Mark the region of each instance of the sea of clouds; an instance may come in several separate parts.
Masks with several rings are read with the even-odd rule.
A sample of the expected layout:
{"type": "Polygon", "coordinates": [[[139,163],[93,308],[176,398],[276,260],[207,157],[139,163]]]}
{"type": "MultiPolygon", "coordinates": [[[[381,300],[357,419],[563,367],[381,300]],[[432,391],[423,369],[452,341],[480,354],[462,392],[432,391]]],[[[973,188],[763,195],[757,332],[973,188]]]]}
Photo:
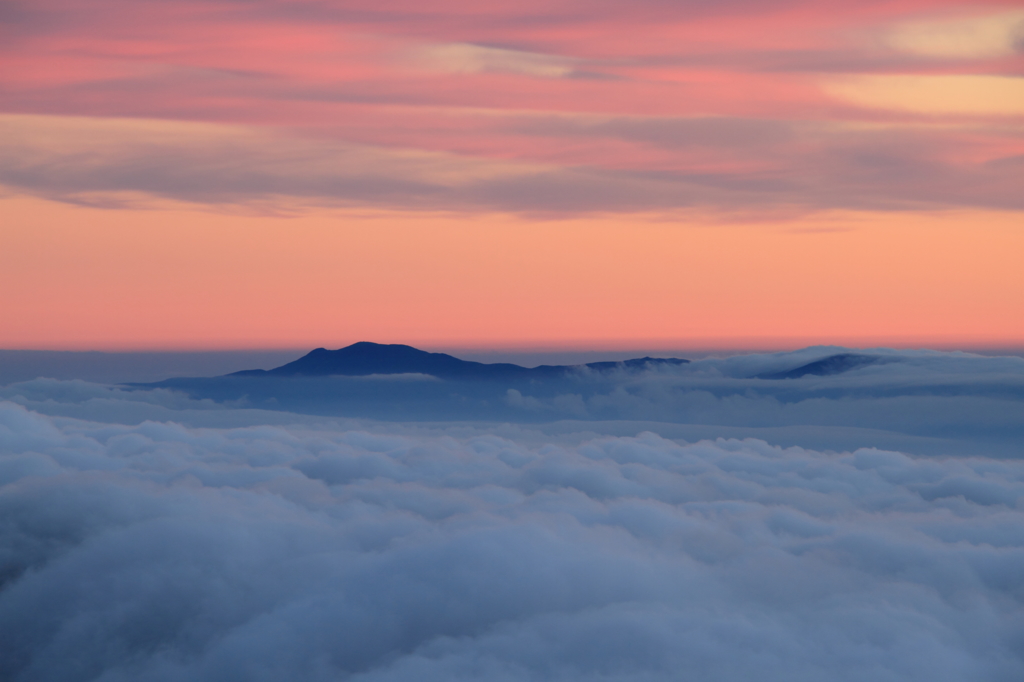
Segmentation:
{"type": "Polygon", "coordinates": [[[651,366],[648,371],[575,371],[556,379],[510,381],[443,381],[424,375],[398,375],[311,377],[236,377],[176,378],[150,385],[112,385],[41,378],[0,386],[0,400],[9,400],[46,415],[130,424],[148,420],[218,427],[345,418],[347,428],[372,428],[363,422],[464,424],[493,433],[507,424],[540,426],[546,435],[581,433],[628,436],[647,430],[672,439],[757,438],[778,445],[837,451],[874,447],[915,454],[1024,458],[1024,358],[921,351],[872,350],[855,352],[871,361],[834,375],[779,379],[766,378],[850,350],[833,347],[816,347],[794,352],[700,359],[681,366],[651,366]]]}
{"type": "MultiPolygon", "coordinates": [[[[911,454],[871,447],[820,451],[748,438],[686,439],[665,434],[680,424],[596,420],[537,422],[389,422],[269,410],[175,392],[39,379],[0,387],[0,679],[13,681],[374,680],[838,680],[1017,681],[1024,678],[1024,458],[986,454],[983,439],[969,455],[911,454]]],[[[1022,405],[1006,383],[1014,372],[996,371],[984,390],[976,367],[960,375],[977,389],[966,397],[1022,405]]],[[[852,372],[849,381],[860,386],[892,364],[852,372]]],[[[960,419],[960,443],[980,427],[971,413],[960,419]]],[[[825,427],[790,426],[793,439],[825,427]]],[[[628,380],[664,385],[665,373],[628,380]]]]}

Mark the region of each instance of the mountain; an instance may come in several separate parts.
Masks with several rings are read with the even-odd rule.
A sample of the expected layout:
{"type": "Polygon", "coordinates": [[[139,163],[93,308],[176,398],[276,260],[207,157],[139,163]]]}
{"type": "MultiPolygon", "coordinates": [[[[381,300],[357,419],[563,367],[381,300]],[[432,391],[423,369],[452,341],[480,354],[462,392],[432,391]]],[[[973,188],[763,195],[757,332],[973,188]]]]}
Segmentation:
{"type": "Polygon", "coordinates": [[[818,376],[829,376],[843,373],[847,371],[879,362],[881,358],[874,356],[851,353],[841,353],[832,355],[800,366],[786,371],[757,375],[760,379],[793,379],[809,375],[818,376]]]}
{"type": "Polygon", "coordinates": [[[640,358],[617,362],[597,362],[578,366],[550,365],[528,368],[508,363],[482,363],[462,360],[448,354],[427,352],[407,345],[360,342],[334,351],[318,348],[299,359],[271,370],[244,370],[226,376],[266,376],[279,377],[302,376],[357,376],[412,373],[430,375],[443,379],[478,380],[496,380],[546,378],[560,376],[584,366],[596,372],[616,369],[640,370],[649,366],[686,364],[688,360],[676,358],[640,358]]]}

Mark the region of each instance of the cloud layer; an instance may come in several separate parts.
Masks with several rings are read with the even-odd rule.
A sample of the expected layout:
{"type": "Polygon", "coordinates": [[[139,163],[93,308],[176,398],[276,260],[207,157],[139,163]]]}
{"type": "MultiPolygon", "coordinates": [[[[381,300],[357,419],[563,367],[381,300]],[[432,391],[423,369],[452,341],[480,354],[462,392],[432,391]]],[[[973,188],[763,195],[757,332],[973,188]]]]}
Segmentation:
{"type": "Polygon", "coordinates": [[[497,424],[520,424],[547,436],[575,433],[630,435],[647,428],[668,437],[696,440],[710,437],[759,438],[777,444],[840,451],[875,446],[923,455],[979,455],[1017,459],[1024,457],[1024,425],[1019,417],[1024,403],[1024,359],[1016,357],[990,358],[961,353],[884,350],[858,351],[861,360],[840,373],[821,377],[809,372],[797,378],[779,378],[794,370],[850,350],[831,347],[816,347],[788,353],[701,359],[680,367],[657,367],[647,371],[577,372],[563,378],[492,381],[441,381],[420,375],[304,378],[240,377],[173,379],[149,386],[113,387],[77,381],[33,380],[0,387],[0,397],[49,415],[131,424],[147,420],[171,420],[196,426],[234,426],[253,419],[282,423],[288,420],[336,418],[446,424],[454,421],[474,430],[495,430],[497,424]]]}
{"type": "Polygon", "coordinates": [[[1019,163],[1022,156],[1021,13],[1010,2],[981,8],[931,1],[858,3],[822,13],[803,2],[637,3],[492,3],[485,9],[462,0],[414,7],[407,3],[199,2],[130,3],[123,0],[79,2],[10,3],[1,24],[12,38],[0,50],[9,67],[0,78],[2,184],[13,190],[75,202],[87,195],[132,192],[202,203],[355,204],[385,208],[567,213],[655,211],[697,206],[716,209],[865,209],[1022,208],[1019,163]]]}
{"type": "MultiPolygon", "coordinates": [[[[241,204],[298,200],[320,205],[369,206],[410,209],[567,213],[668,210],[690,208],[748,211],[760,208],[846,209],[955,208],[1024,209],[1018,174],[1011,172],[1021,159],[1014,155],[967,166],[949,157],[958,153],[951,147],[937,155],[935,144],[953,145],[968,154],[975,141],[953,142],[931,131],[859,130],[840,125],[707,117],[624,117],[534,116],[521,120],[501,116],[506,132],[540,140],[651,147],[661,159],[646,167],[643,161],[610,164],[596,158],[582,166],[544,159],[489,159],[481,156],[361,144],[267,128],[158,121],[11,115],[0,117],[0,185],[58,200],[116,205],[119,196],[147,196],[210,204],[241,204]]],[[[943,82],[968,80],[969,95],[980,85],[984,96],[968,96],[942,106],[980,111],[1012,94],[1003,77],[934,77],[930,80],[888,76],[838,79],[827,87],[843,96],[873,105],[899,95],[903,106],[917,110],[931,100],[945,101],[943,82]]]]}
{"type": "Polygon", "coordinates": [[[399,435],[399,426],[366,431],[295,426],[197,429],[150,421],[131,427],[44,417],[8,402],[0,405],[0,577],[0,637],[5,680],[553,679],[984,680],[1015,680],[1021,677],[1024,465],[981,458],[927,460],[871,449],[836,455],[733,439],[682,445],[651,434],[591,439],[574,446],[531,444],[497,436],[399,435]]]}

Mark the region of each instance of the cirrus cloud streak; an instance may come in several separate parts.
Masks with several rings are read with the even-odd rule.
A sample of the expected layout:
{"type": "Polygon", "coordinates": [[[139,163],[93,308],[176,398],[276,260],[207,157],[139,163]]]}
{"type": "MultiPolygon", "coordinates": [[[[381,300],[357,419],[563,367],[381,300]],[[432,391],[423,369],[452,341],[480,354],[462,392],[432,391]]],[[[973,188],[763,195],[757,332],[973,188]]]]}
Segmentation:
{"type": "Polygon", "coordinates": [[[499,158],[411,148],[393,148],[255,127],[127,119],[106,119],[1,115],[0,184],[22,192],[74,202],[103,203],[124,192],[202,203],[254,203],[276,200],[386,207],[564,213],[672,209],[693,207],[734,210],[784,207],[864,209],[969,207],[1024,209],[1016,169],[1024,153],[989,160],[990,149],[967,130],[953,143],[946,132],[870,128],[714,117],[691,118],[524,116],[484,121],[526,140],[527,148],[540,149],[549,140],[574,138],[630,151],[615,162],[595,158],[589,166],[567,165],[569,159],[535,158],[499,158]],[[956,155],[977,155],[986,160],[962,163],[956,155]]]}
{"type": "Polygon", "coordinates": [[[722,208],[781,205],[814,208],[1020,208],[1021,135],[1019,11],[992,6],[984,11],[937,1],[866,2],[824,12],[804,2],[642,3],[625,12],[616,3],[491,3],[485,8],[454,1],[413,7],[403,3],[162,2],[142,4],[105,0],[80,5],[56,1],[10,5],[4,25],[11,38],[0,50],[8,68],[0,78],[0,110],[12,114],[60,116],[68,120],[20,119],[1,152],[7,172],[2,180],[11,189],[55,197],[114,190],[213,202],[276,201],[282,196],[403,207],[564,212],[658,210],[702,204],[722,208]],[[54,135],[53,126],[80,127],[79,136],[109,149],[82,151],[80,142],[54,135]],[[138,136],[146,121],[163,121],[166,142],[138,136]],[[211,142],[199,150],[187,138],[198,135],[211,142]]]}

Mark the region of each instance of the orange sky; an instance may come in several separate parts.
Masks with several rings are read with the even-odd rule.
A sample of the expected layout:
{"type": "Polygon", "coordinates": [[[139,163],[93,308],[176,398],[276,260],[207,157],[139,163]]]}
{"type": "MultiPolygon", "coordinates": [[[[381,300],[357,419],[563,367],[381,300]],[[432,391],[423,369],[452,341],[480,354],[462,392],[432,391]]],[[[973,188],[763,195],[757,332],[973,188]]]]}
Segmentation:
{"type": "Polygon", "coordinates": [[[205,348],[341,346],[357,340],[479,346],[687,347],[829,342],[857,345],[884,343],[977,347],[1024,339],[1024,268],[1019,267],[1024,238],[1017,212],[973,211],[901,214],[836,211],[764,222],[716,221],[696,215],[617,215],[541,220],[498,214],[475,215],[361,210],[318,210],[290,217],[201,210],[186,206],[137,209],[84,208],[40,199],[15,197],[2,200],[2,212],[21,229],[11,232],[0,258],[4,347],[13,348],[205,348]]]}
{"type": "Polygon", "coordinates": [[[1024,344],[1024,13],[1014,1],[985,4],[908,0],[825,3],[794,0],[725,0],[721,3],[465,2],[311,2],[278,0],[136,3],[121,0],[15,2],[0,49],[0,348],[79,349],[337,347],[359,340],[458,346],[635,347],[780,346],[824,343],[979,347],[1024,344]]]}

